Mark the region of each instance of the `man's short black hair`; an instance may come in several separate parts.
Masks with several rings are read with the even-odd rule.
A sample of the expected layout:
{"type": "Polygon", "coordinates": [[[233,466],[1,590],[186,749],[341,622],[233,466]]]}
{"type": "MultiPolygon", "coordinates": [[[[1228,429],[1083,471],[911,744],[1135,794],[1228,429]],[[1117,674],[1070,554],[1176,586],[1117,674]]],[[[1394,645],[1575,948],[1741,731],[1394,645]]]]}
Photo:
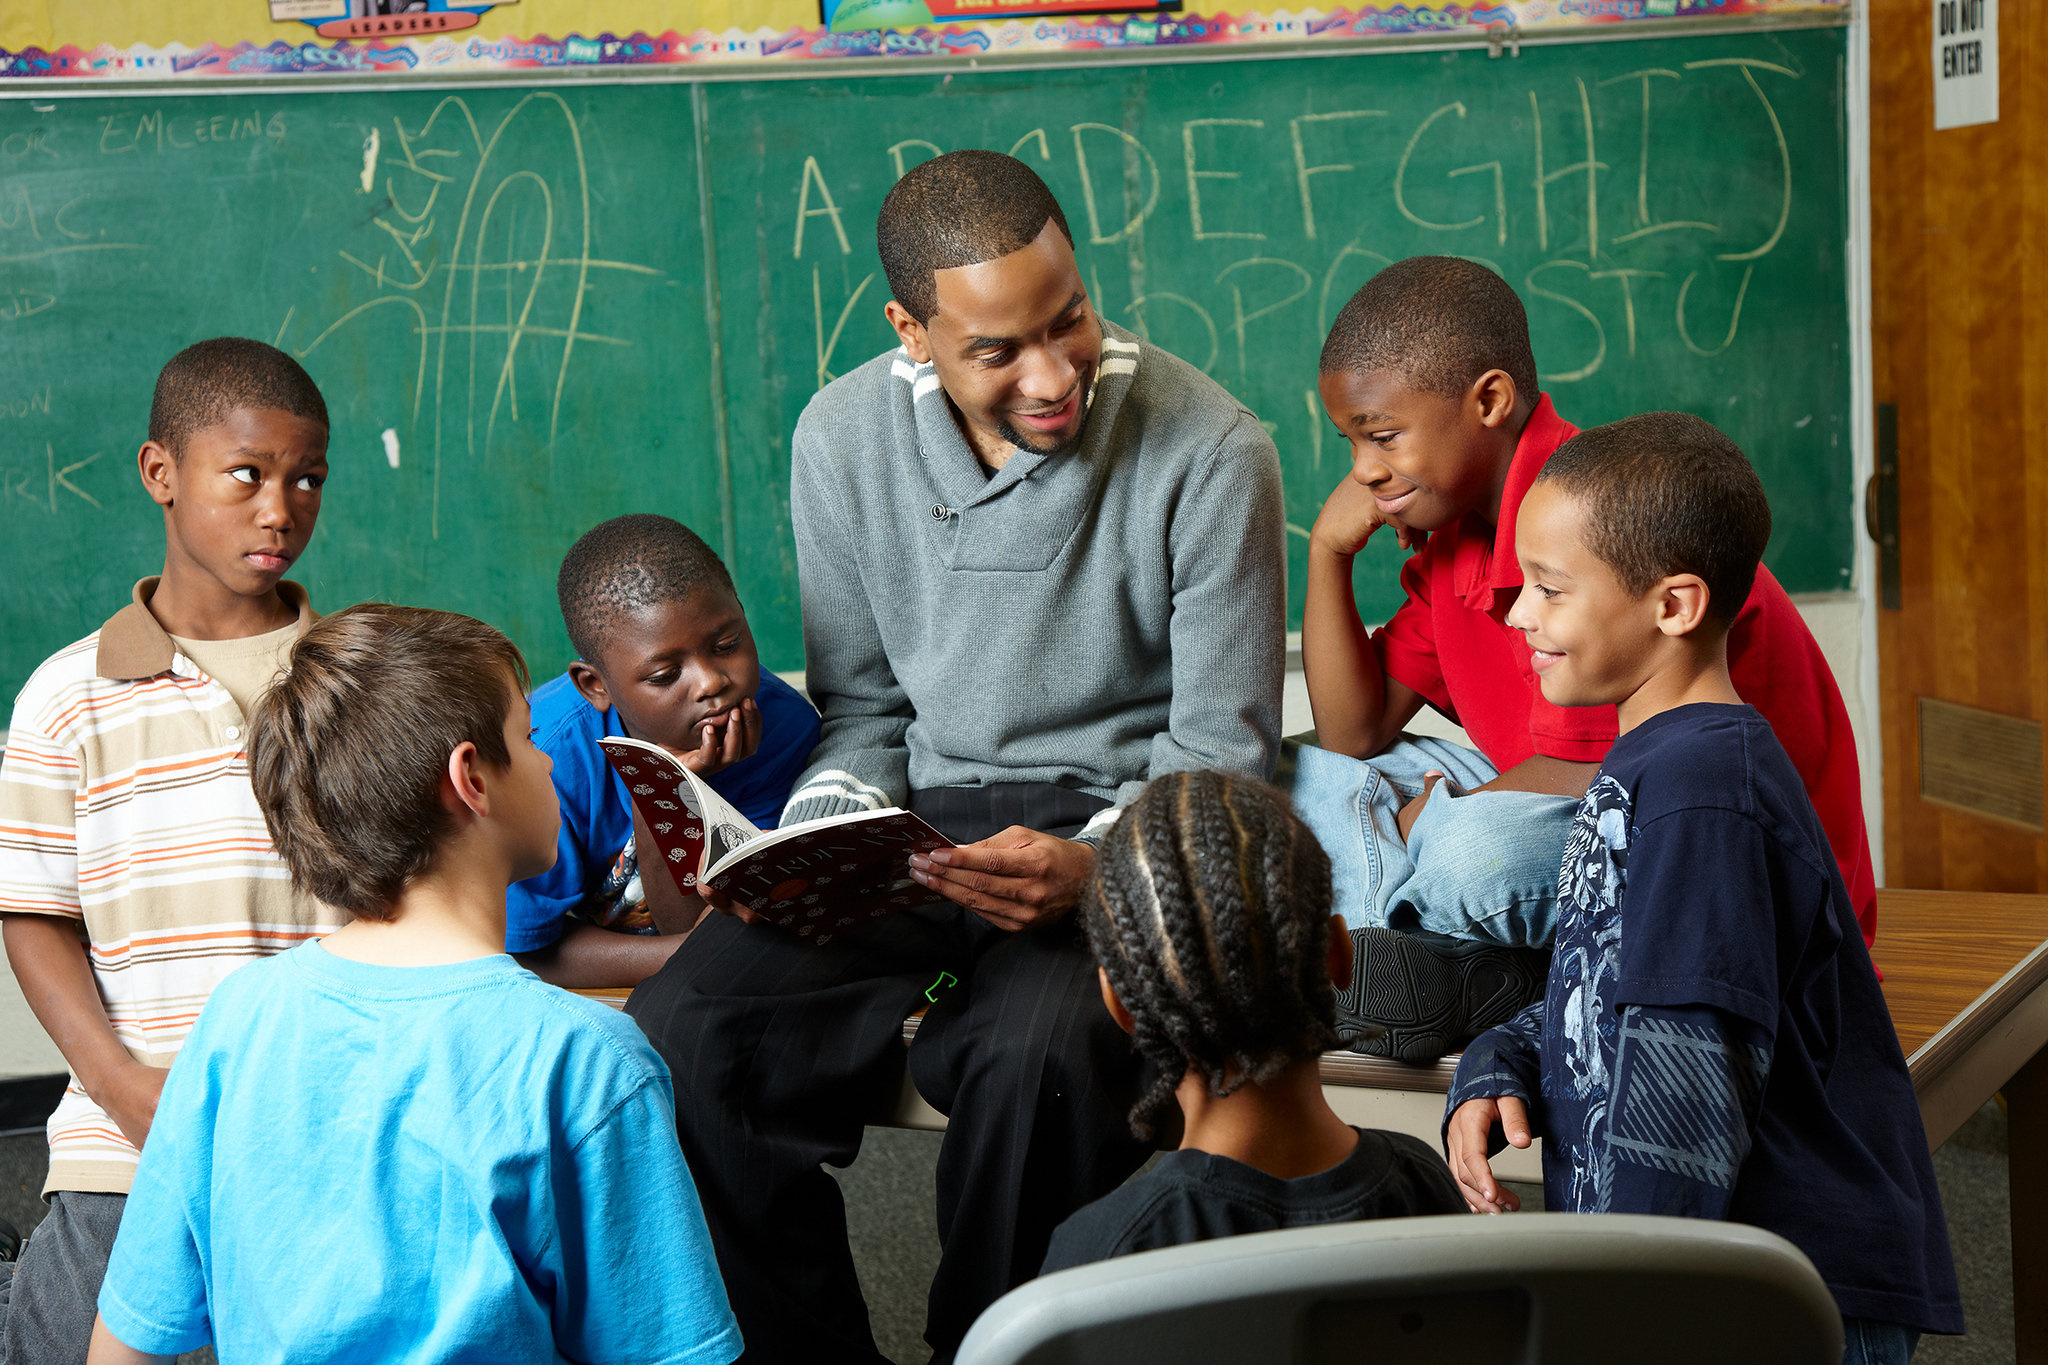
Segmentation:
{"type": "Polygon", "coordinates": [[[1051,220],[1072,245],[1073,237],[1060,206],[1040,177],[1020,160],[990,150],[970,149],[944,154],[916,166],[900,178],[885,199],[877,222],[878,249],[894,299],[923,324],[937,311],[935,272],[996,260],[1032,244],[1051,220]]]}
{"type": "Polygon", "coordinates": [[[1655,411],[1587,430],[1557,449],[1537,478],[1575,499],[1583,511],[1586,547],[1611,568],[1629,594],[1640,596],[1662,578],[1679,573],[1697,574],[1708,585],[1708,616],[1726,628],[1746,602],[1771,532],[1771,514],[1763,487],[1748,459],[1726,435],[1696,415],[1655,411]]]}
{"type": "Polygon", "coordinates": [[[191,434],[225,421],[234,410],[242,408],[275,408],[329,427],[328,411],[319,390],[305,370],[286,353],[266,343],[241,337],[221,337],[195,343],[176,354],[161,370],[154,390],[147,437],[179,457],[191,434]]]}
{"type": "Polygon", "coordinates": [[[1335,320],[1321,352],[1320,374],[1392,370],[1422,391],[1450,398],[1462,397],[1480,376],[1493,368],[1506,372],[1516,385],[1518,401],[1534,405],[1540,388],[1523,304],[1511,286],[1493,270],[1471,261],[1449,256],[1418,256],[1399,261],[1379,272],[1352,296],[1335,320]]]}
{"type": "Polygon", "coordinates": [[[604,522],[583,535],[569,550],[558,574],[558,599],[568,633],[580,659],[596,665],[605,632],[616,617],[640,612],[658,603],[682,603],[707,585],[737,597],[729,571],[709,545],[681,522],[656,514],[629,514],[604,522]]]}

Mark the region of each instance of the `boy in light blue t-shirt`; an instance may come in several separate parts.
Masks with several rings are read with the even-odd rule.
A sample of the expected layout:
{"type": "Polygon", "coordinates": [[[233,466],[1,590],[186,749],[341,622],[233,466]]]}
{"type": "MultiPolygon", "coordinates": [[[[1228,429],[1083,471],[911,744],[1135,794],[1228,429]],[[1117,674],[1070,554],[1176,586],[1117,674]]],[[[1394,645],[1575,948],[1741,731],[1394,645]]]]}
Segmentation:
{"type": "Polygon", "coordinates": [[[546,758],[530,741],[524,663],[509,641],[486,625],[446,613],[369,604],[326,618],[305,635],[253,721],[249,749],[258,802],[299,887],[355,917],[331,937],[240,969],[215,990],[165,1087],[99,1298],[93,1365],[167,1359],[210,1342],[225,1362],[583,1360],[726,1365],[742,1352],[695,1190],[675,1140],[670,1075],[637,1028],[616,1011],[545,985],[503,953],[505,887],[552,862],[559,813],[546,758]]]}

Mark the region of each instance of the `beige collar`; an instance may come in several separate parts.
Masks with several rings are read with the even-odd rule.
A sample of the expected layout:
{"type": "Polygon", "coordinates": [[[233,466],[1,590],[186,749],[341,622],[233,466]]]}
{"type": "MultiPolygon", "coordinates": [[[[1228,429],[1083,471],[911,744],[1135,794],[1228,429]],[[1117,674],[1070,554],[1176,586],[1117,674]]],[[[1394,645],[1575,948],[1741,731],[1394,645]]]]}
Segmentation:
{"type": "MultiPolygon", "coordinates": [[[[153,615],[148,605],[161,580],[158,576],[141,579],[133,588],[133,600],[107,621],[100,630],[95,665],[97,674],[106,679],[127,680],[152,677],[171,669],[177,652],[175,643],[153,615]]],[[[296,630],[301,637],[320,617],[310,608],[305,590],[295,583],[280,580],[277,589],[283,601],[297,612],[296,630]]]]}

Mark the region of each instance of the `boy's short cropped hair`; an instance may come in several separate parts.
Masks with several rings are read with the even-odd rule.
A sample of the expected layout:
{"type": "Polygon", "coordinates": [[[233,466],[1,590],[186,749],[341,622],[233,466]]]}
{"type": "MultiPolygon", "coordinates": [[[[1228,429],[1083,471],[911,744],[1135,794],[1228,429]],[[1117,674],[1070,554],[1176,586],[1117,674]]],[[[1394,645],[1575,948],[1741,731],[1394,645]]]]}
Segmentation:
{"type": "Polygon", "coordinates": [[[1217,1096],[1269,1080],[1292,1063],[1337,1045],[1334,992],[1327,966],[1332,885],[1328,856],[1277,789],[1253,778],[1212,771],[1190,771],[1156,777],[1121,815],[1100,844],[1095,875],[1084,895],[1082,917],[1091,948],[1135,1025],[1134,1044],[1151,1065],[1151,1085],[1131,1111],[1133,1132],[1149,1138],[1152,1116],[1171,1102],[1177,1083],[1192,1068],[1217,1096]]]}
{"type": "Polygon", "coordinates": [[[570,641],[581,659],[596,666],[600,661],[600,647],[608,623],[618,616],[639,613],[658,603],[681,603],[705,586],[713,586],[737,597],[729,571],[709,545],[684,524],[668,517],[644,513],[621,516],[602,523],[579,538],[566,555],[558,575],[558,599],[570,641]]]}
{"type": "Polygon", "coordinates": [[[1380,271],[1352,296],[1334,322],[1321,352],[1319,372],[1352,374],[1390,369],[1422,391],[1448,398],[1459,398],[1488,370],[1501,369],[1513,380],[1519,398],[1533,403],[1540,389],[1524,306],[1512,287],[1496,272],[1472,261],[1450,256],[1419,256],[1401,260],[1380,271]]]}
{"type": "Polygon", "coordinates": [[[1653,411],[1587,430],[1563,445],[1544,466],[1537,480],[1573,497],[1582,509],[1585,544],[1614,571],[1626,592],[1639,597],[1665,576],[1684,573],[1697,574],[1708,586],[1708,617],[1726,628],[1746,602],[1772,529],[1766,494],[1750,462],[1732,440],[1709,423],[1688,413],[1653,411]]]}
{"type": "Polygon", "coordinates": [[[990,150],[967,149],[935,157],[905,172],[886,196],[876,224],[879,253],[894,299],[920,323],[928,323],[937,309],[935,272],[999,259],[1032,244],[1052,221],[1071,245],[1073,236],[1058,202],[1036,172],[1017,158],[990,150]]]}
{"type": "Polygon", "coordinates": [[[221,423],[237,408],[274,408],[329,426],[328,407],[313,380],[291,356],[268,344],[247,338],[224,337],[199,342],[179,352],[162,368],[155,387],[149,419],[148,438],[179,457],[190,434],[221,423]]]}
{"type": "Polygon", "coordinates": [[[365,603],[320,620],[296,643],[289,665],[258,705],[250,726],[249,749],[254,790],[278,851],[301,890],[360,919],[385,920],[407,881],[427,870],[453,824],[439,796],[450,753],[467,740],[490,765],[503,768],[511,762],[503,731],[510,708],[530,682],[522,655],[504,635],[482,622],[444,611],[365,603]]]}

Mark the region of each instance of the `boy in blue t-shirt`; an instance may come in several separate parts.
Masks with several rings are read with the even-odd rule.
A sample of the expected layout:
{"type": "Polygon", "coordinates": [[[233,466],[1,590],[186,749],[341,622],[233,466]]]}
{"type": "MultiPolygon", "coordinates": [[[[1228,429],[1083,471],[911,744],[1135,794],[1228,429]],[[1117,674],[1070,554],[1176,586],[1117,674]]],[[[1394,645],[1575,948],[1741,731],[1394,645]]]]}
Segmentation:
{"type": "Polygon", "coordinates": [[[535,743],[550,756],[563,814],[554,868],[509,889],[506,948],[546,981],[577,988],[632,987],[660,968],[704,911],[702,901],[679,890],[665,873],[642,881],[637,850],[646,846],[624,784],[597,746],[600,737],[624,735],[665,747],[758,826],[772,829],[820,734],[819,715],[802,694],[762,667],[728,571],[706,543],[679,522],[647,513],[607,520],[581,537],[564,557],[557,592],[569,637],[581,657],[531,696],[535,743]]]}
{"type": "Polygon", "coordinates": [[[546,986],[502,953],[505,887],[551,863],[558,817],[547,758],[530,742],[524,661],[500,633],[465,616],[370,604],[329,616],[306,633],[253,717],[248,750],[257,803],[298,889],[354,916],[331,936],[241,968],[215,989],[165,1084],[100,1293],[90,1361],[103,1365],[166,1359],[209,1343],[222,1361],[578,1361],[728,1365],[742,1350],[691,1176],[674,1140],[671,1076],[632,1022],[607,1007],[546,986]]]}
{"type": "Polygon", "coordinates": [[[1786,1237],[1813,1261],[1843,1312],[1849,1365],[1908,1360],[1921,1332],[1961,1333],[1963,1323],[1943,1214],[1913,1088],[1837,863],[1797,772],[1767,723],[1735,693],[1727,668],[1725,632],[1748,591],[1771,529],[1766,496],[1743,454],[1711,425],[1685,414],[1653,413],[1584,432],[1554,454],[1521,507],[1515,533],[1525,586],[1507,621],[1524,632],[1545,698],[1561,706],[1617,705],[1621,733],[1579,807],[1560,871],[1560,920],[1544,999],[1475,1041],[1461,1058],[1447,1107],[1445,1150],[1470,1207],[1495,1213],[1518,1207],[1487,1166],[1490,1152],[1544,1138],[1545,1204],[1553,1210],[1679,1215],[1744,1221],[1786,1237]]]}

